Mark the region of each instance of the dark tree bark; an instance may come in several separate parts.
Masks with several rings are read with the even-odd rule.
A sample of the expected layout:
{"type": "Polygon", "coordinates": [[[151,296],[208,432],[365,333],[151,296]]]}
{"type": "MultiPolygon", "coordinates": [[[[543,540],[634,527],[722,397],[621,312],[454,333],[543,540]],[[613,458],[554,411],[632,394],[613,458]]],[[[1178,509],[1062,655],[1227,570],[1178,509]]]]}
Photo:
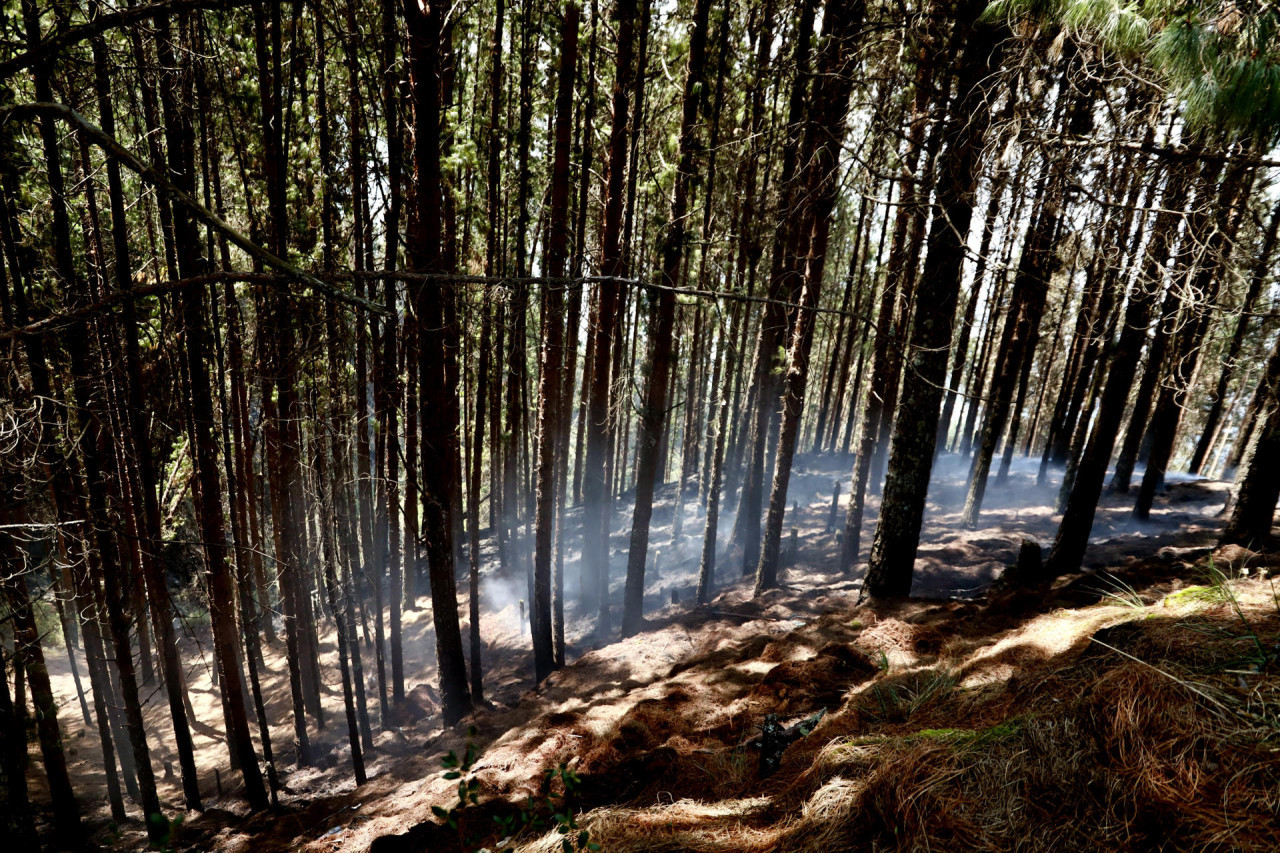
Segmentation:
{"type": "MultiPolygon", "coordinates": [[[[316,443],[315,463],[320,502],[319,524],[322,548],[323,585],[336,630],[339,662],[353,773],[357,787],[365,783],[366,777],[361,740],[361,727],[351,672],[351,648],[356,645],[354,627],[348,620],[348,612],[343,601],[346,591],[339,584],[336,566],[341,556],[352,553],[339,547],[336,529],[347,521],[340,479],[331,472],[331,464],[340,474],[344,468],[338,461],[344,450],[338,432],[344,416],[333,416],[323,418],[324,444],[316,443]]],[[[317,95],[320,154],[322,174],[322,235],[324,243],[322,258],[325,269],[330,272],[335,268],[336,214],[334,202],[334,177],[331,171],[331,121],[326,84],[324,35],[321,23],[323,13],[318,3],[315,8],[318,76],[317,95]]],[[[341,412],[344,401],[340,376],[342,369],[340,351],[342,340],[336,305],[330,302],[325,305],[325,331],[327,355],[327,382],[330,406],[341,412]]],[[[260,692],[255,686],[255,701],[260,702],[260,692]]]]}
{"type": "Polygon", "coordinates": [[[1223,544],[1238,544],[1256,550],[1268,545],[1280,491],[1280,477],[1275,476],[1280,467],[1280,340],[1278,340],[1269,359],[1267,370],[1259,387],[1259,394],[1269,401],[1270,410],[1260,429],[1252,450],[1252,459],[1239,481],[1233,509],[1222,538],[1223,544]]]}
{"type": "MultiPolygon", "coordinates": [[[[608,279],[598,283],[591,352],[590,385],[586,415],[586,437],[582,488],[583,516],[582,577],[583,604],[599,609],[598,636],[607,632],[609,619],[608,602],[609,568],[608,535],[611,502],[608,492],[608,463],[611,445],[609,418],[611,356],[618,323],[620,284],[608,279]]],[[[617,27],[615,47],[616,72],[612,100],[613,112],[608,143],[600,272],[611,279],[624,273],[621,235],[627,164],[627,127],[630,114],[628,92],[632,71],[637,12],[635,0],[616,0],[613,16],[617,27]]]]}
{"type": "MultiPolygon", "coordinates": [[[[938,97],[935,86],[937,46],[944,17],[940,2],[933,2],[925,15],[925,31],[915,46],[914,103],[903,144],[901,172],[896,184],[898,193],[891,244],[876,324],[872,371],[854,445],[855,458],[840,559],[841,572],[850,572],[859,554],[866,493],[876,491],[883,476],[888,441],[896,407],[902,364],[902,346],[915,295],[915,277],[924,213],[919,204],[917,180],[928,173],[942,135],[935,131],[926,138],[930,102],[938,97]]],[[[888,205],[885,213],[887,230],[888,205]]]]}
{"type": "Polygon", "coordinates": [[[1265,416],[1268,401],[1265,389],[1280,377],[1280,360],[1270,360],[1264,373],[1264,377],[1252,394],[1241,422],[1232,448],[1225,463],[1225,477],[1234,474],[1243,462],[1250,445],[1250,440],[1254,433],[1260,418],[1265,416]]]}
{"type": "MultiPolygon", "coordinates": [[[[268,797],[254,751],[245,711],[247,705],[242,674],[238,666],[238,642],[236,634],[234,581],[227,560],[224,523],[213,433],[213,412],[206,361],[208,331],[205,321],[202,292],[192,287],[183,293],[182,320],[186,343],[186,368],[191,379],[192,419],[195,432],[193,444],[197,479],[198,517],[209,579],[210,609],[215,648],[220,664],[221,683],[230,711],[228,725],[233,731],[246,797],[254,809],[266,809],[268,797]]],[[[180,265],[184,257],[184,239],[178,236],[180,265]]]]}
{"type": "Polygon", "coordinates": [[[658,293],[644,402],[639,418],[636,465],[636,499],[629,549],[622,630],[623,637],[634,635],[643,627],[643,595],[654,487],[658,476],[657,457],[667,411],[676,298],[672,288],[679,286],[679,271],[684,256],[690,188],[694,179],[695,135],[706,54],[710,0],[696,0],[690,30],[689,54],[683,93],[678,165],[673,188],[670,214],[660,251],[661,263],[660,282],[666,289],[658,293]]]}
{"type": "MultiPolygon", "coordinates": [[[[67,427],[64,407],[52,391],[43,338],[31,335],[23,340],[37,417],[36,447],[43,471],[49,479],[57,517],[68,530],[86,515],[71,475],[71,461],[63,458],[58,449],[58,435],[67,427]]],[[[97,612],[97,600],[88,584],[88,554],[79,536],[62,533],[62,542],[76,570],[73,574],[93,692],[108,779],[115,777],[115,744],[119,744],[119,730],[108,706],[108,697],[115,697],[107,670],[97,612]]],[[[13,755],[6,753],[6,770],[15,778],[8,789],[10,802],[25,801],[27,754],[25,713],[27,666],[27,656],[16,634],[26,631],[22,603],[27,598],[25,580],[15,566],[4,574],[16,588],[14,611],[20,615],[15,634],[15,695],[13,703],[13,755]]],[[[29,317],[23,270],[16,254],[16,225],[12,200],[16,197],[13,172],[5,172],[4,195],[0,195],[5,255],[14,274],[11,304],[5,305],[14,322],[25,323],[29,317]]],[[[58,742],[58,754],[45,762],[57,822],[57,839],[73,848],[83,841],[78,804],[59,770],[59,755],[65,773],[65,757],[58,742]]],[[[59,730],[42,720],[37,722],[42,744],[59,730]]],[[[128,781],[132,765],[126,767],[123,753],[120,760],[128,781]]],[[[0,540],[0,546],[6,546],[11,540],[7,532],[0,540]]],[[[0,552],[6,563],[17,555],[0,552]]],[[[113,810],[123,812],[123,804],[113,804],[113,810]]],[[[113,797],[119,800],[118,781],[113,797]]]]}
{"type": "MultiPolygon", "coordinates": [[[[483,644],[480,627],[479,594],[479,578],[481,561],[479,516],[483,449],[485,445],[485,410],[489,403],[490,353],[490,345],[492,330],[490,288],[486,285],[483,291],[480,332],[472,445],[472,464],[469,474],[467,496],[468,546],[470,687],[474,703],[483,703],[483,644]]],[[[491,514],[491,530],[495,523],[491,514]]]]}
{"type": "Polygon", "coordinates": [[[796,196],[807,210],[807,251],[804,261],[804,279],[791,336],[774,475],[759,561],[755,574],[755,596],[777,585],[782,531],[790,475],[806,393],[817,306],[821,292],[831,222],[839,192],[839,165],[857,58],[855,49],[865,13],[863,0],[831,0],[824,9],[822,40],[816,62],[816,75],[810,103],[811,114],[801,151],[803,191],[796,196]]]}
{"type": "MultiPolygon", "coordinates": [[[[851,573],[860,553],[867,487],[870,476],[872,458],[884,410],[883,405],[888,377],[887,362],[896,293],[887,277],[881,290],[875,326],[870,378],[860,419],[857,425],[857,437],[853,444],[854,458],[851,484],[844,528],[841,540],[840,571],[845,574],[851,573]]],[[[857,388],[851,408],[852,414],[857,401],[857,388]]],[[[887,232],[888,214],[886,210],[884,227],[887,232]]]]}
{"type": "MultiPolygon", "coordinates": [[[[938,444],[941,449],[946,447],[954,411],[960,396],[960,388],[976,317],[976,309],[985,279],[988,255],[1006,184],[1004,172],[1000,172],[991,181],[988,203],[983,221],[982,234],[973,276],[973,287],[968,299],[960,325],[958,338],[953,347],[952,367],[939,427],[938,444]]],[[[1011,95],[1010,104],[1015,101],[1011,95]]]]}
{"type": "Polygon", "coordinates": [[[546,258],[548,281],[543,285],[542,324],[543,347],[539,385],[534,560],[533,635],[535,679],[539,684],[556,667],[552,609],[552,546],[556,513],[558,461],[560,443],[564,333],[564,294],[561,282],[568,258],[570,171],[569,163],[572,123],[573,87],[576,73],[579,12],[578,5],[570,0],[564,14],[558,87],[555,105],[555,124],[550,219],[546,258]]]}
{"type": "MultiPolygon", "coordinates": [[[[159,834],[150,827],[152,816],[160,813],[139,698],[122,587],[127,581],[117,559],[117,546],[108,512],[109,476],[99,456],[103,438],[101,414],[103,402],[90,367],[88,329],[83,322],[75,322],[63,338],[70,357],[84,479],[88,497],[86,543],[97,552],[92,562],[106,584],[108,619],[132,751],[149,837],[155,839],[159,834]]],[[[38,729],[54,804],[58,835],[82,844],[83,830],[66,770],[52,695],[23,578],[12,587],[26,654],[26,668],[37,713],[38,729]]],[[[64,293],[74,306],[88,304],[89,297],[75,267],[57,131],[53,117],[46,117],[39,123],[52,207],[52,235],[55,271],[64,293]]],[[[29,44],[39,42],[39,14],[32,3],[22,4],[29,44]]],[[[39,67],[35,75],[36,97],[44,102],[53,100],[46,69],[39,67]]]]}
{"type": "Polygon", "coordinates": [[[944,132],[946,149],[941,157],[937,183],[939,213],[930,227],[926,260],[917,296],[921,308],[913,319],[908,342],[908,377],[900,403],[903,415],[897,419],[891,441],[888,472],[877,529],[871,551],[865,589],[874,597],[901,597],[909,594],[937,437],[937,426],[956,306],[984,136],[990,114],[984,103],[990,93],[982,83],[992,68],[999,67],[1000,33],[992,27],[974,25],[984,3],[966,0],[958,8],[950,46],[960,57],[956,73],[957,102],[951,107],[944,132]]]}
{"type": "Polygon", "coordinates": [[[1096,418],[1076,471],[1053,547],[1045,562],[1045,576],[1052,577],[1076,571],[1083,561],[1110,457],[1125,409],[1158,293],[1151,292],[1148,282],[1157,280],[1178,226],[1179,212],[1187,197],[1187,174],[1185,169],[1175,167],[1169,176],[1161,202],[1161,210],[1153,224],[1143,272],[1132,284],[1119,340],[1116,345],[1096,418]]]}
{"type": "MultiPolygon", "coordinates": [[[[1172,285],[1166,288],[1164,300],[1148,346],[1145,364],[1110,485],[1112,492],[1129,493],[1134,468],[1145,455],[1150,443],[1147,428],[1158,397],[1167,362],[1171,356],[1170,348],[1176,344],[1175,333],[1182,304],[1182,288],[1172,285]]],[[[1184,228],[1169,266],[1168,277],[1174,279],[1188,277],[1197,250],[1191,228],[1184,228]]],[[[1216,193],[1215,186],[1221,163],[1206,163],[1198,182],[1197,194],[1190,209],[1202,211],[1216,193]]]]}
{"type": "Polygon", "coordinates": [[[396,300],[395,279],[388,278],[383,281],[386,316],[381,336],[383,348],[380,370],[378,410],[381,448],[384,466],[381,479],[381,498],[385,511],[383,518],[387,538],[385,544],[380,543],[380,550],[384,554],[388,577],[389,616],[392,698],[395,703],[403,702],[405,694],[401,615],[403,580],[401,557],[399,472],[400,448],[396,410],[399,391],[397,364],[397,342],[400,336],[396,300]]]}
{"type": "MultiPolygon", "coordinates": [[[[27,742],[22,710],[15,706],[9,691],[8,665],[4,654],[0,654],[0,782],[5,793],[3,804],[0,808],[0,824],[10,841],[24,849],[38,849],[38,843],[26,776],[26,758],[27,742]]],[[[5,575],[11,577],[17,574],[16,566],[10,568],[7,563],[15,558],[11,536],[0,534],[0,564],[6,565],[5,575]]],[[[119,795],[117,780],[113,803],[113,815],[119,795]]],[[[114,766],[109,769],[109,778],[114,777],[114,766]]]]}
{"type": "MultiPolygon", "coordinates": [[[[1064,202],[1061,195],[1072,174],[1068,159],[1063,159],[1050,166],[1040,192],[1036,215],[1030,227],[1015,279],[1009,312],[1002,335],[988,406],[985,410],[980,443],[974,459],[961,520],[962,525],[973,527],[977,525],[996,448],[1006,429],[1015,395],[1025,395],[1024,375],[1028,375],[1039,339],[1039,328],[1048,294],[1050,280],[1059,265],[1056,251],[1064,202]]],[[[1068,93],[1065,83],[1060,88],[1059,99],[1070,98],[1072,102],[1064,120],[1065,127],[1072,132],[1087,131],[1091,100],[1083,94],[1068,93]]]]}
{"type": "Polygon", "coordinates": [[[1219,426],[1229,385],[1236,367],[1253,308],[1264,284],[1280,231],[1280,203],[1272,211],[1269,223],[1264,233],[1259,254],[1250,275],[1249,283],[1231,339],[1223,356],[1223,362],[1200,436],[1188,466],[1188,471],[1193,474],[1200,474],[1204,468],[1212,440],[1219,426]]]}
{"type": "Polygon", "coordinates": [[[752,385],[755,407],[745,450],[746,464],[736,526],[743,549],[743,575],[754,571],[759,564],[764,482],[766,474],[765,458],[771,426],[778,409],[781,381],[775,354],[786,344],[787,319],[784,306],[799,278],[795,257],[795,242],[808,236],[797,237],[796,209],[798,150],[801,143],[803,111],[808,98],[810,51],[817,0],[798,0],[799,11],[793,56],[794,71],[782,149],[781,184],[770,274],[765,303],[756,340],[752,385]]]}
{"type": "Polygon", "coordinates": [[[1179,425],[1204,347],[1205,338],[1233,245],[1238,216],[1234,215],[1242,193],[1252,184],[1252,174],[1247,162],[1232,167],[1224,178],[1211,210],[1205,210],[1203,205],[1190,218],[1188,229],[1192,234],[1201,235],[1203,255],[1188,283],[1184,298],[1187,321],[1177,340],[1170,379],[1161,388],[1153,414],[1150,429],[1151,448],[1133,513],[1138,520],[1148,519],[1156,491],[1163,489],[1166,469],[1171,458],[1179,425]],[[1191,294],[1198,294],[1199,304],[1193,304],[1191,294]]]}
{"type": "MultiPolygon", "coordinates": [[[[457,455],[457,408],[448,402],[449,389],[446,374],[446,348],[457,348],[458,332],[456,324],[446,323],[446,303],[455,298],[451,284],[417,281],[412,288],[412,299],[419,322],[419,421],[423,475],[423,503],[443,719],[450,726],[470,712],[472,707],[458,617],[452,513],[457,455]]],[[[441,245],[442,225],[440,189],[440,102],[441,10],[434,4],[425,9],[408,1],[403,7],[408,33],[408,52],[414,124],[415,206],[414,238],[409,243],[411,264],[416,272],[443,273],[441,245]]]]}
{"type": "MultiPolygon", "coordinates": [[[[176,641],[167,585],[157,549],[161,540],[161,520],[156,491],[155,463],[146,418],[136,305],[131,298],[123,302],[123,327],[127,372],[127,406],[131,444],[138,475],[144,536],[140,541],[141,563],[148,591],[148,598],[156,629],[160,660],[181,772],[185,804],[188,809],[201,809],[191,733],[182,699],[184,682],[176,641]]],[[[119,165],[114,158],[108,158],[106,164],[114,257],[115,286],[120,292],[132,288],[127,218],[119,165]]],[[[93,45],[100,124],[105,133],[115,136],[114,108],[111,101],[106,48],[100,39],[95,39],[93,45]]]]}
{"type": "MultiPolygon", "coordinates": [[[[30,686],[36,726],[54,814],[53,837],[60,846],[73,850],[83,849],[86,840],[79,807],[70,783],[56,707],[24,576],[11,577],[6,571],[5,591],[16,618],[13,625],[16,663],[25,673],[30,686]]],[[[26,734],[23,730],[20,741],[22,749],[26,750],[26,734]]],[[[26,771],[24,766],[16,775],[26,771]]]]}
{"type": "MultiPolygon", "coordinates": [[[[284,621],[291,696],[294,707],[295,749],[299,766],[308,766],[312,760],[305,719],[308,710],[320,724],[319,693],[306,662],[308,656],[300,579],[304,550],[299,542],[302,506],[294,498],[301,495],[300,447],[296,439],[296,401],[293,321],[286,299],[275,294],[264,299],[261,309],[272,330],[267,367],[263,381],[263,398],[275,557],[284,621]]],[[[278,5],[267,6],[255,2],[255,48],[259,66],[260,115],[265,161],[271,248],[280,256],[287,248],[286,162],[283,150],[280,86],[281,25],[278,5]]],[[[203,325],[203,317],[193,313],[192,321],[203,325]]]]}

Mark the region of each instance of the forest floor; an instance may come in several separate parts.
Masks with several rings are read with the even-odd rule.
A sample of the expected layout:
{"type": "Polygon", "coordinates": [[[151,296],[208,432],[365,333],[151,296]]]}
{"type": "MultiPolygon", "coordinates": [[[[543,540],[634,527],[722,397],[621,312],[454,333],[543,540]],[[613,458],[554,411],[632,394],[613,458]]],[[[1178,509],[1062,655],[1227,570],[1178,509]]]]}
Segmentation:
{"type": "MultiPolygon", "coordinates": [[[[454,729],[442,732],[434,700],[434,655],[429,608],[405,614],[407,703],[376,736],[367,784],[356,789],[351,778],[332,631],[323,646],[327,728],[315,735],[317,767],[293,769],[287,680],[282,649],[268,649],[265,679],[273,741],[286,788],[280,812],[248,816],[226,762],[218,697],[209,680],[209,647],[188,649],[197,752],[206,812],[187,816],[176,849],[234,851],[560,850],[560,835],[527,831],[503,846],[493,817],[518,816],[528,796],[547,797],[546,771],[566,762],[581,777],[579,822],[606,851],[711,851],[889,849],[1153,849],[1165,838],[1176,848],[1271,849],[1280,801],[1280,682],[1275,679],[1280,607],[1259,554],[1213,551],[1228,484],[1174,479],[1146,525],[1130,520],[1131,496],[1107,495],[1100,508],[1085,572],[1059,579],[1047,596],[986,592],[1026,537],[1048,546],[1057,524],[1051,509],[1056,492],[1016,464],[1008,484],[990,489],[979,530],[958,528],[964,473],[952,459],[941,459],[924,527],[912,600],[891,606],[858,605],[861,576],[834,573],[838,534],[828,529],[833,479],[841,479],[840,529],[849,472],[842,460],[801,458],[793,475],[788,523],[799,547],[776,589],[754,600],[738,559],[720,557],[717,595],[709,608],[692,608],[703,521],[689,514],[682,547],[670,546],[672,486],[661,491],[651,546],[662,551],[660,572],[647,584],[648,630],[626,641],[598,639],[593,622],[567,611],[569,665],[533,691],[528,637],[519,614],[523,586],[486,574],[481,592],[488,704],[454,729]],[[457,805],[457,782],[444,778],[443,753],[463,750],[474,725],[480,802],[462,814],[461,833],[441,826],[431,808],[457,805]],[[817,729],[786,750],[779,772],[761,779],[756,743],[767,714],[789,724],[825,710],[817,729]],[[1247,578],[1224,582],[1211,568],[1252,570],[1247,578]]],[[[79,791],[103,790],[96,729],[81,725],[65,658],[50,654],[79,791]]],[[[152,689],[147,712],[157,760],[174,762],[163,697],[152,689]]],[[[105,805],[93,804],[92,826],[122,850],[142,847],[141,824],[110,829],[105,805]]],[[[620,505],[612,541],[615,599],[620,601],[630,514],[620,505]]],[[[181,787],[171,776],[160,783],[163,801],[180,812],[181,787]]],[[[371,653],[364,648],[371,715],[378,705],[371,653]]],[[[877,501],[871,498],[863,552],[869,544],[877,501]]],[[[576,553],[569,553],[565,578],[576,579],[576,553]]]]}

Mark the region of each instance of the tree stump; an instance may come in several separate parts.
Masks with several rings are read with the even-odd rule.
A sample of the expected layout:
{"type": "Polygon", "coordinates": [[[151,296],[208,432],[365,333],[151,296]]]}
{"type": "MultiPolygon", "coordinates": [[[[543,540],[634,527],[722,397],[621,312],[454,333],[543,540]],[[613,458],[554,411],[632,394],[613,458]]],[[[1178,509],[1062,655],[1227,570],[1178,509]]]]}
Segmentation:
{"type": "Polygon", "coordinates": [[[998,584],[1003,587],[1032,588],[1044,583],[1049,579],[1045,576],[1042,547],[1035,540],[1023,538],[1016,562],[1003,573],[998,580],[998,584]]]}

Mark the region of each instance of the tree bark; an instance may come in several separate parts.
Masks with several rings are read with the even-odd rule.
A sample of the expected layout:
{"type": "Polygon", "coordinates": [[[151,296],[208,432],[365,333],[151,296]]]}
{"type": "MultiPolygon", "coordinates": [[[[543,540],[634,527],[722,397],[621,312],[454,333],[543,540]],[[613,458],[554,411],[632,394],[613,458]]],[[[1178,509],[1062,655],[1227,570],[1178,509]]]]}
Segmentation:
{"type": "Polygon", "coordinates": [[[576,75],[579,7],[571,0],[565,10],[561,38],[561,52],[557,95],[555,105],[555,124],[549,231],[546,256],[547,272],[551,280],[543,284],[542,325],[543,348],[538,393],[539,398],[536,470],[536,504],[534,524],[534,561],[533,634],[535,681],[540,684],[556,667],[552,607],[552,553],[557,497],[558,452],[560,448],[564,330],[564,296],[561,282],[568,259],[570,171],[569,162],[572,125],[573,88],[576,75]]]}
{"type": "Polygon", "coordinates": [[[895,423],[889,454],[889,467],[864,590],[875,597],[902,597],[909,594],[934,454],[939,413],[968,232],[971,220],[981,152],[989,114],[985,102],[990,93],[982,83],[992,69],[1000,65],[999,33],[994,27],[975,25],[985,3],[966,0],[959,6],[950,46],[961,57],[956,71],[958,99],[945,126],[946,150],[940,159],[937,187],[939,212],[930,227],[926,260],[917,296],[921,308],[913,319],[908,342],[908,370],[912,380],[906,383],[900,403],[902,414],[895,423]]]}
{"type": "MultiPolygon", "coordinates": [[[[658,476],[657,457],[667,411],[676,298],[671,289],[658,292],[644,404],[639,416],[636,465],[636,497],[628,558],[622,633],[625,638],[639,632],[643,626],[643,596],[654,488],[658,476]]],[[[694,179],[695,135],[706,53],[710,0],[696,0],[690,30],[689,55],[684,84],[679,149],[680,153],[672,194],[670,213],[661,249],[661,283],[667,288],[678,287],[686,236],[690,186],[694,179]]]]}
{"type": "MultiPolygon", "coordinates": [[[[456,488],[454,461],[458,453],[456,407],[449,404],[445,348],[457,348],[458,332],[456,324],[446,322],[446,302],[454,298],[453,286],[419,281],[412,286],[412,299],[419,322],[419,419],[423,481],[422,493],[443,719],[452,726],[472,709],[457,609],[452,511],[456,488]]],[[[416,272],[443,273],[441,245],[442,226],[439,134],[441,95],[439,81],[442,11],[434,4],[425,9],[411,1],[402,6],[408,30],[410,85],[414,119],[415,209],[414,236],[409,245],[411,263],[416,272]]]]}
{"type": "Polygon", "coordinates": [[[1270,544],[1270,536],[1280,491],[1280,477],[1275,476],[1280,467],[1280,340],[1278,340],[1269,359],[1268,368],[1258,392],[1270,401],[1270,413],[1262,424],[1252,450],[1252,458],[1239,483],[1231,516],[1222,536],[1222,544],[1237,544],[1257,550],[1270,544]]]}
{"type": "Polygon", "coordinates": [[[808,230],[803,283],[787,356],[789,366],[785,378],[782,415],[768,512],[755,580],[754,595],[777,586],[782,531],[790,475],[806,393],[817,308],[821,292],[831,222],[839,192],[839,167],[857,58],[856,47],[866,9],[863,0],[830,0],[824,10],[822,39],[816,63],[816,75],[810,103],[811,119],[806,127],[801,156],[803,189],[794,196],[808,212],[803,221],[808,230]]]}
{"type": "Polygon", "coordinates": [[[1127,307],[1096,417],[1076,471],[1053,547],[1045,562],[1046,577],[1054,577],[1078,570],[1084,557],[1110,457],[1131,390],[1131,386],[1158,293],[1150,292],[1148,281],[1156,281],[1178,227],[1180,211],[1187,198],[1187,174],[1184,168],[1175,167],[1169,176],[1161,202],[1161,210],[1153,224],[1143,272],[1131,285],[1127,307]]]}
{"type": "Polygon", "coordinates": [[[624,273],[621,234],[627,165],[627,128],[630,115],[628,89],[631,80],[637,12],[635,0],[616,0],[613,15],[618,30],[615,44],[616,70],[612,98],[613,112],[608,143],[601,255],[601,270],[606,279],[598,283],[591,351],[592,362],[586,419],[586,438],[582,488],[583,515],[582,582],[583,604],[599,609],[597,635],[603,636],[609,626],[609,560],[608,537],[611,504],[607,478],[612,432],[609,423],[611,357],[618,323],[620,285],[613,279],[624,273]]]}

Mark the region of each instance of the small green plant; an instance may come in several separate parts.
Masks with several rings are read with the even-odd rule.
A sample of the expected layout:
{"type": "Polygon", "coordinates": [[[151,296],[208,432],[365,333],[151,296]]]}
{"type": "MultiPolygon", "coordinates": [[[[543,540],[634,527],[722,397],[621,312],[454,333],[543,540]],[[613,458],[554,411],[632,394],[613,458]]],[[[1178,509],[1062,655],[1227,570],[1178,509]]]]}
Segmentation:
{"type": "Polygon", "coordinates": [[[1211,584],[1220,594],[1223,600],[1229,604],[1243,626],[1243,637],[1251,641],[1253,648],[1250,654],[1246,656],[1244,663],[1254,672],[1261,672],[1271,663],[1273,656],[1267,649],[1257,631],[1247,618],[1234,591],[1228,583],[1228,578],[1210,559],[1208,566],[1208,573],[1211,584]]]}
{"type": "Polygon", "coordinates": [[[958,748],[976,748],[1007,741],[1018,735],[1022,728],[1022,720],[1017,717],[984,729],[967,729],[951,728],[923,729],[905,736],[901,739],[906,742],[919,741],[931,741],[954,746],[958,748]]]}
{"type": "Polygon", "coordinates": [[[445,779],[457,782],[457,802],[453,807],[432,806],[432,813],[458,834],[461,849],[487,853],[509,850],[511,841],[525,830],[539,832],[554,828],[562,836],[561,847],[564,853],[592,853],[601,849],[599,844],[590,841],[589,831],[578,825],[572,802],[582,785],[580,777],[564,763],[546,770],[544,786],[550,793],[558,782],[563,790],[562,794],[549,793],[541,802],[530,796],[517,812],[492,817],[502,839],[494,849],[476,847],[481,834],[467,825],[466,816],[467,810],[479,804],[480,783],[472,772],[480,753],[472,740],[478,732],[473,725],[468,730],[467,746],[461,757],[451,750],[441,760],[445,779]]]}
{"type": "Polygon", "coordinates": [[[546,788],[551,791],[558,780],[563,790],[558,804],[556,795],[549,793],[541,804],[530,795],[517,813],[493,818],[507,839],[511,839],[526,830],[537,832],[545,831],[553,827],[561,837],[561,848],[564,853],[581,853],[599,851],[602,846],[590,840],[589,831],[578,825],[572,804],[581,786],[581,778],[565,764],[561,764],[554,768],[549,768],[544,772],[546,788]]]}
{"type": "Polygon", "coordinates": [[[149,821],[159,828],[158,837],[152,841],[151,848],[168,853],[176,849],[176,845],[184,819],[183,815],[179,814],[171,820],[160,813],[154,813],[149,816],[149,821]]]}
{"type": "Polygon", "coordinates": [[[938,670],[928,670],[912,674],[909,678],[897,682],[877,684],[870,690],[870,696],[877,702],[877,708],[866,708],[872,717],[884,721],[905,721],[924,706],[947,695],[957,686],[958,679],[952,672],[938,670]]]}
{"type": "Polygon", "coordinates": [[[477,734],[476,726],[469,726],[468,731],[468,738],[464,755],[460,758],[452,749],[440,760],[446,771],[444,778],[448,780],[457,780],[457,788],[458,800],[456,805],[448,809],[440,806],[432,806],[432,811],[435,816],[442,819],[447,826],[456,831],[464,848],[467,842],[466,834],[463,828],[466,808],[478,804],[479,782],[471,773],[479,753],[472,740],[477,734]]]}
{"type": "Polygon", "coordinates": [[[1213,585],[1193,585],[1171,593],[1162,600],[1166,606],[1177,606],[1187,604],[1221,604],[1224,600],[1221,588],[1213,585]]]}

